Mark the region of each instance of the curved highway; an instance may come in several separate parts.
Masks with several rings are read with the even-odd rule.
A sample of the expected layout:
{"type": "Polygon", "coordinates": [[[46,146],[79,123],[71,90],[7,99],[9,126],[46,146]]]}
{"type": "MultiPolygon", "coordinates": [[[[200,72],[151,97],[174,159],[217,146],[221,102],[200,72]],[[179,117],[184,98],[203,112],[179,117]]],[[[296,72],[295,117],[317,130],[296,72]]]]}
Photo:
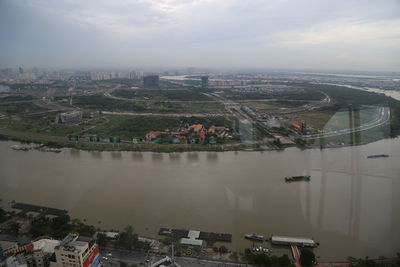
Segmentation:
{"type": "Polygon", "coordinates": [[[381,126],[386,124],[390,122],[390,109],[387,107],[382,107],[378,108],[380,109],[377,116],[372,120],[368,122],[357,127],[338,130],[322,133],[321,134],[305,135],[302,136],[303,139],[314,139],[328,137],[336,136],[358,132],[367,130],[381,126]]]}

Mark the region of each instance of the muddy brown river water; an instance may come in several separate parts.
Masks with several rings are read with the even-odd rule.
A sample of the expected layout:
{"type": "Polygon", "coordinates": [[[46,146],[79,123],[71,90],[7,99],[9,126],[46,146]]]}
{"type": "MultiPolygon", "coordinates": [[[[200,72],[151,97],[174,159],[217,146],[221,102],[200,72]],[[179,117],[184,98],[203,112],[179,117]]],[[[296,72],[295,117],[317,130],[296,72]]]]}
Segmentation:
{"type": "Polygon", "coordinates": [[[277,235],[312,237],[321,244],[316,252],[324,260],[343,260],[348,256],[363,257],[394,256],[400,249],[400,138],[383,140],[360,146],[329,149],[318,149],[302,150],[291,148],[284,151],[258,152],[199,152],[168,154],[128,152],[88,152],[65,149],[58,154],[35,151],[23,152],[10,149],[14,142],[0,142],[0,196],[3,206],[10,200],[67,209],[72,217],[77,217],[104,229],[121,229],[131,224],[140,235],[159,238],[157,234],[159,227],[182,228],[233,234],[233,241],[228,248],[239,251],[251,246],[251,242],[242,238],[245,233],[258,233],[266,236],[277,235]],[[284,183],[284,176],[311,174],[311,182],[284,183]],[[390,154],[389,158],[367,159],[369,154],[390,154]]]}

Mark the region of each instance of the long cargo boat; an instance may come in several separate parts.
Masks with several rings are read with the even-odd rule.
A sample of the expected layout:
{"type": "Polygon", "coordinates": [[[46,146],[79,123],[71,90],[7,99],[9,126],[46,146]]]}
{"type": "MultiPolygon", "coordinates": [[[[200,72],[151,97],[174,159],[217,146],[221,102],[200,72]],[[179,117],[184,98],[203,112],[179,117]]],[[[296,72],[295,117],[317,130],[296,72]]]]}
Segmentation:
{"type": "Polygon", "coordinates": [[[310,181],[310,177],[312,176],[309,175],[305,175],[303,176],[299,176],[285,177],[285,181],[287,182],[302,181],[310,181]]]}
{"type": "Polygon", "coordinates": [[[370,155],[366,157],[368,158],[385,158],[390,156],[386,154],[378,154],[376,155],[370,155]]]}
{"type": "Polygon", "coordinates": [[[290,237],[286,236],[272,236],[270,240],[271,240],[271,244],[276,245],[294,245],[304,247],[312,247],[310,248],[318,247],[319,245],[319,243],[314,241],[313,238],[290,237]]]}
{"type": "Polygon", "coordinates": [[[259,241],[264,241],[264,236],[256,234],[245,234],[244,238],[245,237],[247,239],[259,241]]]}

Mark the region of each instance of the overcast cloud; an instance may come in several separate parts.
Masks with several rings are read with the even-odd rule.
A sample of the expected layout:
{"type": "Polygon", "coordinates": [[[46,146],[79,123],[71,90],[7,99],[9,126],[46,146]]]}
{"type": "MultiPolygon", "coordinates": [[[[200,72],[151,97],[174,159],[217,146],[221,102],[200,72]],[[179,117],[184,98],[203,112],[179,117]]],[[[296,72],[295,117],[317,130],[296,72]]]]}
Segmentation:
{"type": "Polygon", "coordinates": [[[318,69],[400,71],[400,0],[337,0],[333,1],[317,0],[110,0],[83,0],[79,1],[65,0],[0,0],[0,67],[31,66],[48,67],[149,67],[188,66],[205,67],[318,69]]]}

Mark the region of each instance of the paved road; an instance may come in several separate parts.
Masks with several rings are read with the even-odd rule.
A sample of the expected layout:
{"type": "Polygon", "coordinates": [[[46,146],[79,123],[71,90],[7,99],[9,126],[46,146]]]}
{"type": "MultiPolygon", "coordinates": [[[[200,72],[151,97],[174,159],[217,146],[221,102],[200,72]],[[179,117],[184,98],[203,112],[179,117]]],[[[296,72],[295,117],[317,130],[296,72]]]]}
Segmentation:
{"type": "Polygon", "coordinates": [[[171,100],[165,99],[167,100],[161,100],[143,99],[134,99],[119,97],[117,97],[108,92],[107,92],[103,94],[106,97],[118,100],[136,102],[141,102],[156,101],[160,102],[179,103],[212,103],[216,101],[210,100],[171,100]]]}
{"type": "Polygon", "coordinates": [[[303,135],[302,138],[305,139],[313,139],[329,137],[347,134],[363,131],[382,126],[390,122],[390,109],[387,107],[380,107],[379,111],[377,115],[373,120],[354,128],[349,128],[341,130],[332,131],[319,134],[309,135],[303,135]]]}
{"type": "Polygon", "coordinates": [[[38,100],[33,103],[38,106],[50,110],[46,112],[63,111],[73,110],[77,109],[77,108],[66,106],[61,105],[56,102],[54,102],[50,100],[38,100]]]}
{"type": "Polygon", "coordinates": [[[296,113],[313,110],[321,108],[330,105],[332,100],[331,100],[330,96],[323,92],[322,92],[325,96],[325,98],[319,101],[308,101],[309,103],[299,107],[283,109],[267,111],[265,113],[273,115],[282,115],[296,113]]]}
{"type": "MultiPolygon", "coordinates": [[[[148,255],[143,252],[134,252],[127,254],[122,255],[118,252],[112,251],[112,256],[107,256],[107,252],[101,252],[100,255],[102,259],[103,265],[107,267],[112,267],[119,266],[119,262],[124,262],[130,265],[135,264],[148,266],[152,263],[154,263],[165,257],[165,256],[148,255]]],[[[212,267],[233,266],[238,267],[253,266],[245,263],[239,263],[227,261],[210,260],[193,258],[183,257],[175,257],[175,261],[182,266],[205,266],[212,267]]]]}
{"type": "Polygon", "coordinates": [[[135,112],[117,112],[105,111],[101,111],[102,114],[115,115],[122,115],[139,116],[137,115],[144,116],[156,116],[177,117],[193,117],[191,116],[198,117],[206,117],[221,116],[225,116],[230,115],[229,113],[225,112],[202,113],[155,113],[135,112]]]}

